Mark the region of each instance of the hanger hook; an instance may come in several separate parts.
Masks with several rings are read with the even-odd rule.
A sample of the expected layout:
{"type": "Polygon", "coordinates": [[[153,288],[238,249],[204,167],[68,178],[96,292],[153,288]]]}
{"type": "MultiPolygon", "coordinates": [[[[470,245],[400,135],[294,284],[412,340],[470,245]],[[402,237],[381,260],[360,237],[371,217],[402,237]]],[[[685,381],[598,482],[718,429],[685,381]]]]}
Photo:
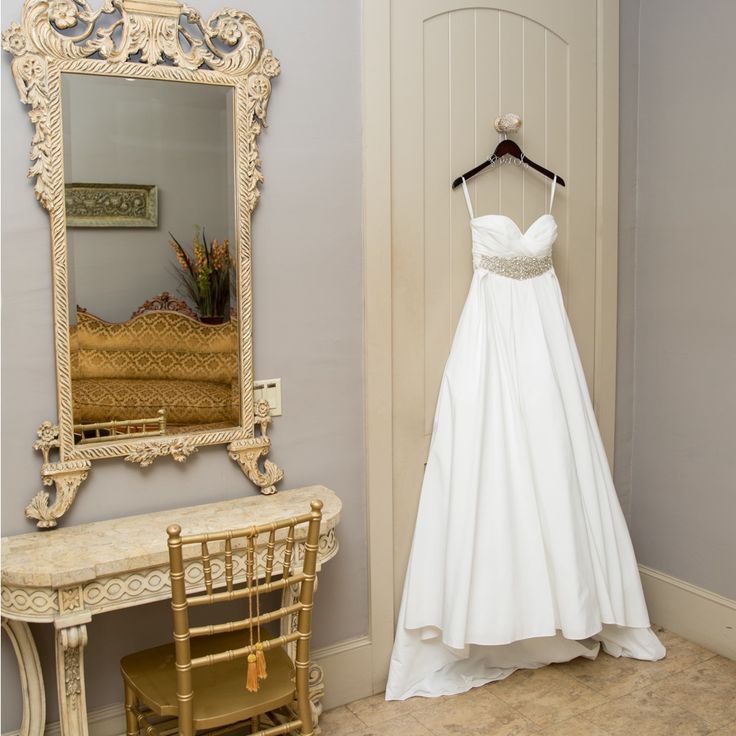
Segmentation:
{"type": "Polygon", "coordinates": [[[496,118],[494,122],[494,126],[496,130],[504,135],[504,139],[506,139],[508,133],[517,132],[521,125],[521,118],[517,114],[511,113],[505,113],[496,118]]]}

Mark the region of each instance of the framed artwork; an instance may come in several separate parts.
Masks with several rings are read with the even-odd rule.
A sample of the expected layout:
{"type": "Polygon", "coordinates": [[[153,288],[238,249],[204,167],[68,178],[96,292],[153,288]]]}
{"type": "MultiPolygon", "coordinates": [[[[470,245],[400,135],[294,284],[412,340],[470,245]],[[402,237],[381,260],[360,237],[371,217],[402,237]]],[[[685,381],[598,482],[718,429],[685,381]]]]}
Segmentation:
{"type": "Polygon", "coordinates": [[[66,183],[65,188],[66,221],[68,227],[158,227],[158,196],[157,185],[84,183],[66,183]]]}

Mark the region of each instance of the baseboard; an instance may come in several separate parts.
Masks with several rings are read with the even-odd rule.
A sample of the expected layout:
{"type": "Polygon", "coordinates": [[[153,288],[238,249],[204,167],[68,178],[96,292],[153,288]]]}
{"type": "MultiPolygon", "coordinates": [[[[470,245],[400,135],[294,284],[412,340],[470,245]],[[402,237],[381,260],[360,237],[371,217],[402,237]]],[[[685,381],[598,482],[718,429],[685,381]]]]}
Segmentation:
{"type": "MultiPolygon", "coordinates": [[[[312,659],[321,665],[324,673],[325,695],[322,702],[326,710],[368,696],[372,694],[371,670],[371,641],[369,637],[364,636],[342,642],[335,645],[314,650],[312,659]]],[[[89,736],[122,736],[125,732],[125,716],[122,702],[96,709],[88,713],[89,736]]],[[[60,726],[59,722],[47,723],[43,736],[61,736],[60,726]]],[[[20,730],[4,732],[1,736],[20,736],[20,730]]]]}
{"type": "Polygon", "coordinates": [[[336,645],[315,650],[313,658],[323,668],[325,683],[325,694],[322,701],[326,710],[372,695],[372,644],[368,635],[354,639],[343,642],[336,645]]]}
{"type": "Polygon", "coordinates": [[[723,656],[736,660],[736,601],[711,592],[659,571],[640,565],[641,579],[649,612],[650,620],[681,636],[723,656]]]}

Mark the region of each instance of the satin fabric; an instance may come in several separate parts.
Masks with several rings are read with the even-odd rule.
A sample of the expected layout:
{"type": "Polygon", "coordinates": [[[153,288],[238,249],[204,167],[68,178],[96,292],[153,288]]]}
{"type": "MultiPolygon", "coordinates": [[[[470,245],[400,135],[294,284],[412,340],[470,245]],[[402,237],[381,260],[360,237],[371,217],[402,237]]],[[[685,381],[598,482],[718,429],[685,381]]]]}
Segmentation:
{"type": "MultiPolygon", "coordinates": [[[[525,280],[514,280],[476,266],[442,380],[386,690],[386,699],[453,694],[510,675],[515,669],[537,667],[582,656],[595,658],[600,644],[612,655],[657,660],[666,652],[651,629],[629,534],[614,487],[555,271],[525,280]]],[[[471,219],[475,265],[480,256],[538,256],[549,253],[558,233],[554,217],[542,214],[524,233],[505,215],[488,215],[471,219]]]]}

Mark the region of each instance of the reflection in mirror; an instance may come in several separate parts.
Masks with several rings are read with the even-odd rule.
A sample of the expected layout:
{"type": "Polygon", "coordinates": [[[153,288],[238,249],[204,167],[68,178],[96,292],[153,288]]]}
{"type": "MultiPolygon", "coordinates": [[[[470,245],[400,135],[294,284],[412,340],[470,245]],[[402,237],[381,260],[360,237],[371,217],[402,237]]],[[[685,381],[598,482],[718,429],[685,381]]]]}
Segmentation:
{"type": "Polygon", "coordinates": [[[235,236],[232,89],[225,86],[63,74],[62,88],[70,314],[70,349],[75,442],[90,443],[125,436],[158,435],[237,426],[240,422],[239,409],[237,314],[233,313],[235,236]]]}

